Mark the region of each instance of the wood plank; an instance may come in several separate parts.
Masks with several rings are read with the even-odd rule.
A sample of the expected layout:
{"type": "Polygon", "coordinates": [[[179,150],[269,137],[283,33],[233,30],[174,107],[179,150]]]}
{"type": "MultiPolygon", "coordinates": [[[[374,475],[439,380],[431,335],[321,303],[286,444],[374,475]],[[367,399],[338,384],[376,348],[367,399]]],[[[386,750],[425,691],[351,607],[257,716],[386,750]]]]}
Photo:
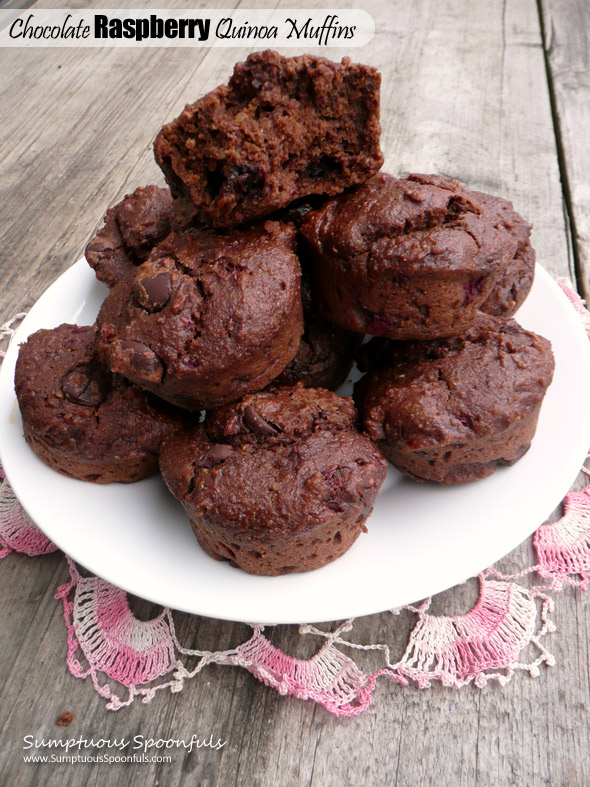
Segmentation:
{"type": "MultiPolygon", "coordinates": [[[[573,626],[580,626],[580,637],[588,633],[588,611],[572,593],[559,598],[556,613],[559,634],[551,636],[550,648],[558,654],[558,666],[536,680],[518,674],[506,688],[449,690],[436,685],[431,689],[401,688],[383,678],[378,685],[374,705],[360,717],[339,721],[312,704],[281,697],[259,684],[243,670],[211,666],[179,695],[159,695],[148,707],[137,703],[131,709],[109,714],[88,683],[76,681],[64,670],[64,632],[58,603],[53,614],[45,607],[46,630],[33,629],[26,651],[31,660],[15,666],[10,691],[2,696],[2,709],[11,708],[3,728],[3,767],[20,759],[23,735],[32,734],[38,737],[131,737],[136,734],[154,737],[189,739],[192,734],[217,734],[229,742],[222,752],[200,751],[191,756],[175,753],[171,764],[151,767],[89,766],[20,767],[19,784],[103,785],[125,775],[126,783],[186,784],[301,785],[350,784],[362,774],[368,784],[414,785],[419,784],[540,784],[551,777],[550,784],[583,784],[587,753],[585,714],[588,710],[586,664],[568,647],[565,637],[573,626]],[[77,716],[67,731],[55,727],[55,718],[66,709],[77,716]]],[[[383,629],[375,631],[375,617],[358,620],[356,626],[360,639],[373,635],[376,641],[387,641],[392,624],[384,619],[377,621],[383,629]]],[[[29,561],[15,587],[25,594],[33,577],[34,561],[29,561]]],[[[206,622],[217,631],[217,648],[228,642],[228,626],[219,622],[206,622]]],[[[447,595],[440,602],[447,613],[467,610],[447,595]]],[[[516,553],[512,559],[522,567],[524,558],[516,553]]],[[[24,562],[20,557],[9,557],[9,563],[24,562]]]]}
{"type": "Polygon", "coordinates": [[[544,44],[556,118],[556,134],[561,154],[562,184],[567,205],[577,266],[578,287],[586,300],[590,297],[590,6],[583,0],[572,0],[566,3],[555,0],[540,0],[539,5],[541,11],[545,37],[544,44]]]}
{"type": "Polygon", "coordinates": [[[548,92],[543,75],[544,66],[534,3],[509,2],[505,4],[480,2],[468,4],[422,4],[419,10],[409,4],[391,18],[390,48],[396,55],[384,61],[383,70],[387,106],[383,136],[386,164],[394,173],[435,172],[458,178],[469,187],[512,199],[517,210],[534,225],[533,240],[539,263],[556,276],[573,270],[568,252],[548,92]],[[406,32],[415,23],[410,36],[406,32]]]}
{"type": "MultiPolygon", "coordinates": [[[[584,784],[590,767],[586,727],[590,692],[587,673],[590,612],[581,595],[566,590],[559,598],[554,616],[560,628],[547,644],[558,655],[558,666],[535,680],[518,674],[506,688],[449,690],[437,685],[426,691],[381,680],[372,707],[359,717],[337,720],[317,705],[279,696],[239,668],[210,666],[175,696],[161,691],[153,701],[109,714],[88,681],[73,680],[65,666],[65,632],[60,606],[51,596],[67,572],[57,556],[32,560],[12,555],[0,564],[0,609],[4,626],[0,680],[3,737],[0,783],[26,785],[129,784],[321,786],[333,784],[424,785],[584,784]],[[171,764],[26,766],[22,761],[22,737],[144,737],[190,739],[192,734],[227,739],[223,751],[174,752],[171,764]],[[66,710],[77,715],[66,731],[55,727],[55,718],[66,710]]],[[[43,289],[77,258],[108,205],[133,188],[160,177],[151,156],[151,140],[162,123],[175,116],[183,105],[228,78],[233,62],[247,56],[248,48],[225,50],[36,50],[0,53],[5,150],[0,188],[2,219],[2,320],[31,305],[43,289]]],[[[397,174],[436,171],[463,179],[468,186],[505,196],[535,225],[534,241],[540,262],[557,276],[571,272],[555,142],[536,4],[533,0],[460,0],[446,6],[432,0],[376,2],[357,2],[377,19],[377,36],[364,50],[312,50],[335,59],[345,55],[378,66],[383,74],[383,141],[387,168],[397,174]]],[[[224,649],[244,640],[250,630],[243,625],[177,614],[178,637],[188,647],[224,649]]],[[[413,621],[409,613],[397,618],[385,613],[356,620],[351,636],[355,642],[388,642],[395,658],[401,654],[413,621]]],[[[321,644],[315,637],[300,637],[295,626],[267,630],[273,641],[292,655],[307,657],[321,644]]],[[[473,581],[436,597],[432,610],[438,614],[467,612],[476,598],[473,581]]],[[[508,571],[531,563],[530,545],[523,544],[501,563],[508,571]]],[[[346,651],[369,670],[378,668],[378,654],[346,651]]]]}

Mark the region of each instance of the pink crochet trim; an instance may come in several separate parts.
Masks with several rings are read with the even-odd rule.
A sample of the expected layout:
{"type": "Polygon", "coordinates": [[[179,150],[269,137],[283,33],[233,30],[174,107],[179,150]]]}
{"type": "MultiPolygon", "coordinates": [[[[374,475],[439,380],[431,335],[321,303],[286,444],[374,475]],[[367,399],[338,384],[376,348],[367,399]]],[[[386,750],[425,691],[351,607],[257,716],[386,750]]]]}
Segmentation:
{"type": "Polygon", "coordinates": [[[567,493],[564,503],[564,516],[558,521],[540,526],[534,534],[533,542],[539,561],[537,571],[544,577],[552,579],[552,589],[560,589],[564,582],[576,585],[583,590],[588,589],[588,573],[590,569],[590,485],[581,491],[567,493]]]}
{"type": "Polygon", "coordinates": [[[14,551],[33,556],[45,554],[56,551],[57,547],[39,530],[19,504],[0,466],[0,558],[4,557],[14,551]]]}
{"type": "MultiPolygon", "coordinates": [[[[0,464],[0,559],[14,551],[31,556],[46,554],[57,550],[56,546],[41,532],[28,516],[19,503],[5,476],[2,466],[0,464]]],[[[11,320],[0,326],[0,340],[13,337],[15,330],[13,325],[23,319],[26,313],[17,313],[11,320]]],[[[0,350],[0,360],[4,357],[6,351],[0,350]]]]}
{"type": "Polygon", "coordinates": [[[516,668],[523,668],[533,672],[549,655],[539,642],[539,637],[546,632],[543,628],[536,634],[537,610],[533,594],[514,582],[488,580],[484,573],[479,578],[480,594],[475,606],[463,616],[428,616],[421,608],[419,622],[412,632],[409,643],[398,669],[403,674],[414,679],[421,688],[429,687],[432,680],[439,680],[446,686],[461,686],[474,681],[477,686],[483,687],[491,677],[503,685],[509,680],[516,668]],[[518,654],[531,642],[536,644],[542,655],[531,664],[517,665],[518,654]]]}
{"type": "Polygon", "coordinates": [[[376,675],[365,675],[352,660],[336,648],[333,643],[342,629],[338,629],[310,660],[292,658],[273,646],[263,634],[263,626],[253,626],[253,637],[231,650],[214,652],[185,649],[178,642],[171,611],[165,608],[155,620],[139,621],[130,610],[126,593],[96,577],[82,577],[71,559],[67,558],[71,580],[58,588],[56,598],[62,599],[68,634],[68,666],[73,677],[84,678],[90,676],[96,691],[110,702],[106,706],[114,711],[129,704],[140,695],[145,703],[151,701],[157,690],[168,688],[173,692],[181,691],[185,679],[193,677],[209,663],[214,663],[244,667],[265,684],[276,689],[280,694],[315,700],[336,715],[353,715],[361,712],[370,705],[376,675]],[[101,674],[128,690],[127,698],[122,698],[101,678],[101,674]],[[199,656],[198,666],[190,672],[183,664],[180,656],[199,656]],[[154,683],[172,672],[172,679],[154,683]]]}
{"type": "Polygon", "coordinates": [[[558,590],[566,581],[585,589],[587,583],[576,581],[574,577],[590,566],[590,486],[581,493],[572,493],[578,505],[574,511],[570,505],[560,521],[540,527],[534,539],[540,563],[512,576],[504,576],[492,568],[479,575],[479,599],[465,615],[439,616],[429,614],[430,600],[391,611],[398,616],[403,609],[418,616],[402,658],[393,663],[387,643],[361,644],[346,639],[344,635],[353,629],[354,618],[330,632],[311,625],[299,626],[301,635],[315,635],[326,640],[311,659],[297,659],[282,652],[265,637],[263,626],[253,625],[252,637],[232,650],[215,652],[186,649],[177,640],[172,612],[166,608],[154,621],[139,621],[131,610],[125,593],[97,577],[82,577],[69,557],[71,580],[59,588],[55,597],[62,599],[68,634],[68,665],[74,677],[90,677],[97,692],[108,700],[107,708],[115,710],[130,704],[137,695],[148,703],[159,689],[182,690],[184,683],[212,663],[244,667],[268,686],[285,695],[317,702],[336,716],[350,716],[363,712],[371,703],[377,678],[384,675],[405,686],[410,680],[421,688],[429,688],[434,680],[446,686],[460,687],[472,682],[480,688],[492,679],[504,686],[518,669],[528,671],[531,676],[539,676],[541,663],[552,667],[556,661],[540,642],[544,635],[556,629],[549,618],[554,603],[545,590],[558,590]],[[384,668],[366,674],[340,648],[382,652],[384,668]],[[535,572],[552,583],[527,589],[514,581],[535,572]],[[538,653],[530,662],[519,662],[519,655],[531,644],[538,653]],[[183,656],[199,657],[198,665],[189,671],[183,663],[183,656]],[[101,675],[127,690],[127,697],[121,698],[101,675]]]}
{"type": "MultiPolygon", "coordinates": [[[[330,632],[311,625],[300,626],[301,635],[315,635],[326,640],[311,659],[297,659],[282,652],[265,637],[262,626],[253,625],[252,637],[232,650],[215,652],[185,649],[177,639],[172,612],[165,608],[155,620],[141,621],[132,612],[125,592],[96,577],[83,577],[68,557],[71,580],[59,588],[55,597],[62,600],[68,635],[68,665],[73,677],[91,678],[96,691],[108,701],[107,708],[116,710],[132,703],[137,695],[148,703],[159,689],[181,690],[185,682],[211,663],[245,667],[262,682],[283,694],[316,701],[338,717],[361,713],[370,705],[378,676],[385,675],[404,686],[409,680],[426,689],[436,680],[447,686],[459,687],[473,682],[480,687],[493,679],[504,685],[519,668],[537,676],[540,664],[554,665],[554,657],[542,646],[540,639],[555,628],[549,618],[553,600],[543,591],[558,590],[567,582],[586,589],[590,567],[590,488],[567,495],[564,516],[557,522],[540,526],[533,539],[540,563],[513,576],[502,576],[491,568],[479,575],[479,599],[466,615],[438,616],[429,614],[430,598],[417,607],[410,605],[391,612],[397,616],[403,609],[418,616],[402,658],[393,662],[387,643],[365,645],[348,640],[344,635],[354,627],[351,619],[330,632]],[[384,668],[366,674],[340,648],[382,652],[384,668]],[[529,591],[513,580],[533,572],[551,581],[549,586],[536,586],[529,591]],[[518,662],[519,654],[530,644],[536,647],[539,655],[529,663],[518,662]],[[200,657],[196,667],[189,671],[182,662],[185,656],[200,657]],[[127,690],[127,697],[118,695],[116,686],[127,690]]],[[[39,548],[55,549],[21,511],[29,538],[17,543],[28,548],[27,554],[40,554],[39,548]]],[[[0,511],[7,497],[13,516],[18,506],[5,479],[1,488],[0,511]]],[[[0,539],[6,543],[12,531],[11,518],[0,517],[0,539]]]]}
{"type": "MultiPolygon", "coordinates": [[[[91,677],[95,690],[109,701],[108,708],[115,710],[130,704],[136,695],[143,695],[144,701],[152,700],[155,688],[139,688],[171,672],[176,665],[175,646],[168,621],[169,613],[166,609],[154,620],[140,621],[131,613],[126,592],[96,577],[82,577],[71,559],[66,556],[69,565],[71,580],[57,589],[56,598],[62,599],[64,616],[68,631],[68,649],[67,662],[72,676],[80,678],[91,677]],[[107,683],[100,683],[100,672],[129,690],[128,698],[123,702],[107,683]],[[83,667],[77,655],[79,650],[88,665],[83,667]]],[[[156,687],[174,689],[174,680],[156,687]]]]}
{"type": "Polygon", "coordinates": [[[269,642],[262,633],[262,628],[256,627],[253,638],[236,649],[241,655],[241,662],[254,676],[283,695],[290,695],[303,700],[313,699],[335,715],[346,716],[355,715],[365,710],[371,703],[376,677],[380,674],[388,673],[402,684],[407,681],[386,669],[371,675],[364,674],[351,659],[336,648],[334,642],[344,643],[338,637],[341,629],[328,636],[328,640],[313,657],[307,660],[297,659],[287,655],[269,642]]]}
{"type": "MultiPolygon", "coordinates": [[[[158,690],[182,691],[185,682],[211,663],[240,666],[281,694],[317,702],[338,717],[362,713],[371,703],[378,676],[386,676],[404,686],[410,681],[425,689],[435,681],[454,688],[473,683],[480,688],[492,679],[504,686],[518,669],[538,677],[541,664],[555,665],[555,658],[541,645],[542,636],[556,629],[549,617],[554,602],[547,592],[560,590],[566,583],[587,590],[590,573],[590,486],[566,496],[563,516],[556,522],[541,525],[532,538],[539,563],[509,577],[491,568],[479,575],[479,599],[465,615],[439,616],[429,614],[431,599],[390,612],[397,616],[404,610],[418,617],[402,657],[394,662],[387,643],[359,644],[344,637],[353,628],[354,618],[329,631],[310,625],[299,626],[300,633],[325,640],[310,659],[297,659],[286,654],[266,639],[263,626],[253,624],[251,637],[230,651],[203,651],[184,648],[177,639],[172,612],[166,608],[153,620],[141,621],[131,612],[126,593],[96,577],[82,577],[69,557],[70,581],[59,587],[56,595],[62,602],[68,633],[68,665],[73,677],[90,677],[97,692],[108,701],[107,708],[115,710],[131,704],[137,696],[150,703],[158,690]],[[374,651],[382,655],[383,667],[367,674],[342,649],[374,651]],[[516,580],[535,574],[545,582],[527,589],[516,580]],[[198,657],[197,665],[189,671],[183,657],[198,657]],[[528,662],[518,661],[521,654],[532,646],[533,651],[528,662]]],[[[23,512],[0,468],[0,558],[14,551],[36,556],[56,549],[23,512]]],[[[590,330],[590,320],[581,300],[567,285],[560,285],[590,330]]]]}

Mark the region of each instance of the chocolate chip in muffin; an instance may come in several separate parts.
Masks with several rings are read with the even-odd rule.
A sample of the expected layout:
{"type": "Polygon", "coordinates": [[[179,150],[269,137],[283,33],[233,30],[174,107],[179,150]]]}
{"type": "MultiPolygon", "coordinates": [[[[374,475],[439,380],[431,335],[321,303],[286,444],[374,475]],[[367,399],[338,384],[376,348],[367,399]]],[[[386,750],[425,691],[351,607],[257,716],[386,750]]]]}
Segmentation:
{"type": "Polygon", "coordinates": [[[102,403],[106,395],[106,387],[104,375],[97,366],[85,363],[76,367],[65,375],[62,380],[61,387],[65,397],[72,403],[92,407],[96,407],[102,403]]]}
{"type": "Polygon", "coordinates": [[[151,276],[137,277],[134,284],[134,294],[139,304],[148,311],[152,312],[161,310],[167,303],[170,297],[172,286],[171,277],[168,272],[161,272],[151,276]]]}

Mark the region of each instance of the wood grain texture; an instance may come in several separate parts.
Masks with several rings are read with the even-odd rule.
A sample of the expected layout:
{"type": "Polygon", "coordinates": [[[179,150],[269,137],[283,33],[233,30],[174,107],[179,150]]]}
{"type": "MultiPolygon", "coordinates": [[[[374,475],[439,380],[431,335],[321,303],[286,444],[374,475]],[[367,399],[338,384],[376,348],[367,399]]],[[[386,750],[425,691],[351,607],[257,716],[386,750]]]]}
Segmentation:
{"type": "MultiPolygon", "coordinates": [[[[583,595],[566,589],[559,597],[553,617],[559,629],[546,643],[557,658],[557,667],[543,670],[538,680],[519,673],[507,687],[420,690],[380,680],[372,707],[359,717],[338,720],[313,703],[281,697],[241,669],[210,665],[179,694],[159,693],[152,703],[109,713],[89,682],[72,679],[65,665],[66,632],[55,590],[68,576],[65,561],[58,554],[34,559],[13,555],[0,562],[0,607],[3,630],[0,665],[1,751],[0,784],[62,786],[127,784],[287,787],[357,784],[409,786],[587,785],[590,768],[587,728],[590,690],[588,671],[589,608],[583,595]],[[189,738],[194,734],[228,741],[221,751],[172,752],[172,764],[116,765],[28,765],[22,762],[22,737],[189,738]],[[76,714],[69,729],[56,728],[55,719],[66,710],[76,714]]],[[[30,307],[47,286],[79,257],[107,207],[140,184],[162,179],[151,155],[151,142],[159,127],[200,95],[228,78],[234,61],[245,58],[249,49],[179,50],[21,50],[0,52],[3,129],[0,244],[0,321],[30,307]]],[[[446,5],[430,0],[356,3],[373,14],[378,28],[372,44],[362,50],[322,50],[333,60],[345,55],[379,67],[383,75],[382,120],[386,167],[396,175],[412,171],[437,172],[461,178],[468,186],[511,198],[524,216],[533,221],[538,260],[555,275],[572,274],[556,143],[537,6],[533,0],[462,0],[446,5]]],[[[177,614],[178,639],[187,647],[226,649],[248,637],[248,626],[177,614]]],[[[353,635],[358,642],[388,642],[395,657],[401,655],[413,620],[409,613],[398,618],[385,613],[356,620],[353,635]]],[[[293,655],[307,658],[320,643],[288,625],[267,630],[275,643],[293,655]]],[[[474,581],[437,596],[432,607],[437,614],[467,612],[477,596],[474,581]]],[[[527,542],[501,562],[504,570],[515,571],[535,561],[527,542]]],[[[575,4],[546,2],[556,32],[575,4]]],[[[377,668],[375,654],[353,654],[368,670],[377,668]]],[[[567,74],[568,48],[562,44],[559,61],[567,74]]],[[[584,205],[584,193],[572,191],[573,208],[584,205]]],[[[142,615],[156,614],[157,607],[139,604],[142,615]]],[[[578,149],[562,135],[566,152],[578,149]]],[[[564,108],[575,99],[564,90],[564,108]]],[[[574,134],[580,115],[571,120],[574,134]]]]}
{"type": "Polygon", "coordinates": [[[561,159],[562,183],[567,203],[573,239],[573,249],[577,264],[578,287],[585,298],[590,298],[590,5],[583,0],[571,0],[566,3],[555,0],[538,0],[543,22],[544,42],[555,117],[555,131],[561,159]]]}

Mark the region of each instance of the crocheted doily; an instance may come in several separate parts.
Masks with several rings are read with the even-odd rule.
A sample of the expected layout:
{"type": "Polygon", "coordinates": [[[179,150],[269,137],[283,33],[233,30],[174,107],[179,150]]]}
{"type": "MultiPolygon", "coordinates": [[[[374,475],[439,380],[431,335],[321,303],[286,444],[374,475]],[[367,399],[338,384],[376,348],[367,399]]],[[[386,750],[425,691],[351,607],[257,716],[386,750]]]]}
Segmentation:
{"type": "MultiPolygon", "coordinates": [[[[492,567],[478,575],[479,595],[472,609],[462,615],[431,615],[431,599],[390,611],[392,627],[404,609],[416,618],[401,659],[393,660],[388,643],[361,644],[347,637],[355,625],[352,618],[330,630],[308,625],[299,626],[299,634],[317,636],[322,644],[310,659],[290,657],[266,638],[264,626],[253,624],[250,638],[226,652],[184,648],[177,637],[172,610],[165,608],[154,620],[140,620],[131,609],[127,593],[95,576],[83,576],[69,556],[70,581],[57,588],[56,598],[61,600],[68,634],[67,666],[74,677],[91,679],[95,690],[108,701],[107,708],[115,710],[131,704],[137,696],[149,703],[159,690],[182,691],[185,682],[213,663],[243,667],[281,694],[318,702],[336,716],[350,716],[363,712],[371,703],[377,679],[384,675],[404,686],[411,682],[423,689],[438,681],[446,686],[460,687],[472,682],[480,688],[492,679],[504,686],[518,669],[538,677],[541,664],[554,665],[555,659],[542,644],[543,635],[556,629],[549,616],[553,607],[553,595],[567,584],[586,591],[590,569],[590,487],[566,495],[561,519],[541,525],[532,537],[537,563],[515,574],[504,575],[492,567]],[[364,672],[347,652],[374,651],[382,661],[379,670],[364,672]],[[518,658],[525,650],[529,653],[533,652],[525,663],[518,658]]],[[[0,558],[14,552],[40,557],[57,549],[23,511],[0,467],[0,558]]],[[[590,313],[568,283],[558,282],[585,324],[590,338],[590,313]]],[[[13,336],[13,324],[25,315],[19,314],[0,329],[0,338],[13,336]]]]}

